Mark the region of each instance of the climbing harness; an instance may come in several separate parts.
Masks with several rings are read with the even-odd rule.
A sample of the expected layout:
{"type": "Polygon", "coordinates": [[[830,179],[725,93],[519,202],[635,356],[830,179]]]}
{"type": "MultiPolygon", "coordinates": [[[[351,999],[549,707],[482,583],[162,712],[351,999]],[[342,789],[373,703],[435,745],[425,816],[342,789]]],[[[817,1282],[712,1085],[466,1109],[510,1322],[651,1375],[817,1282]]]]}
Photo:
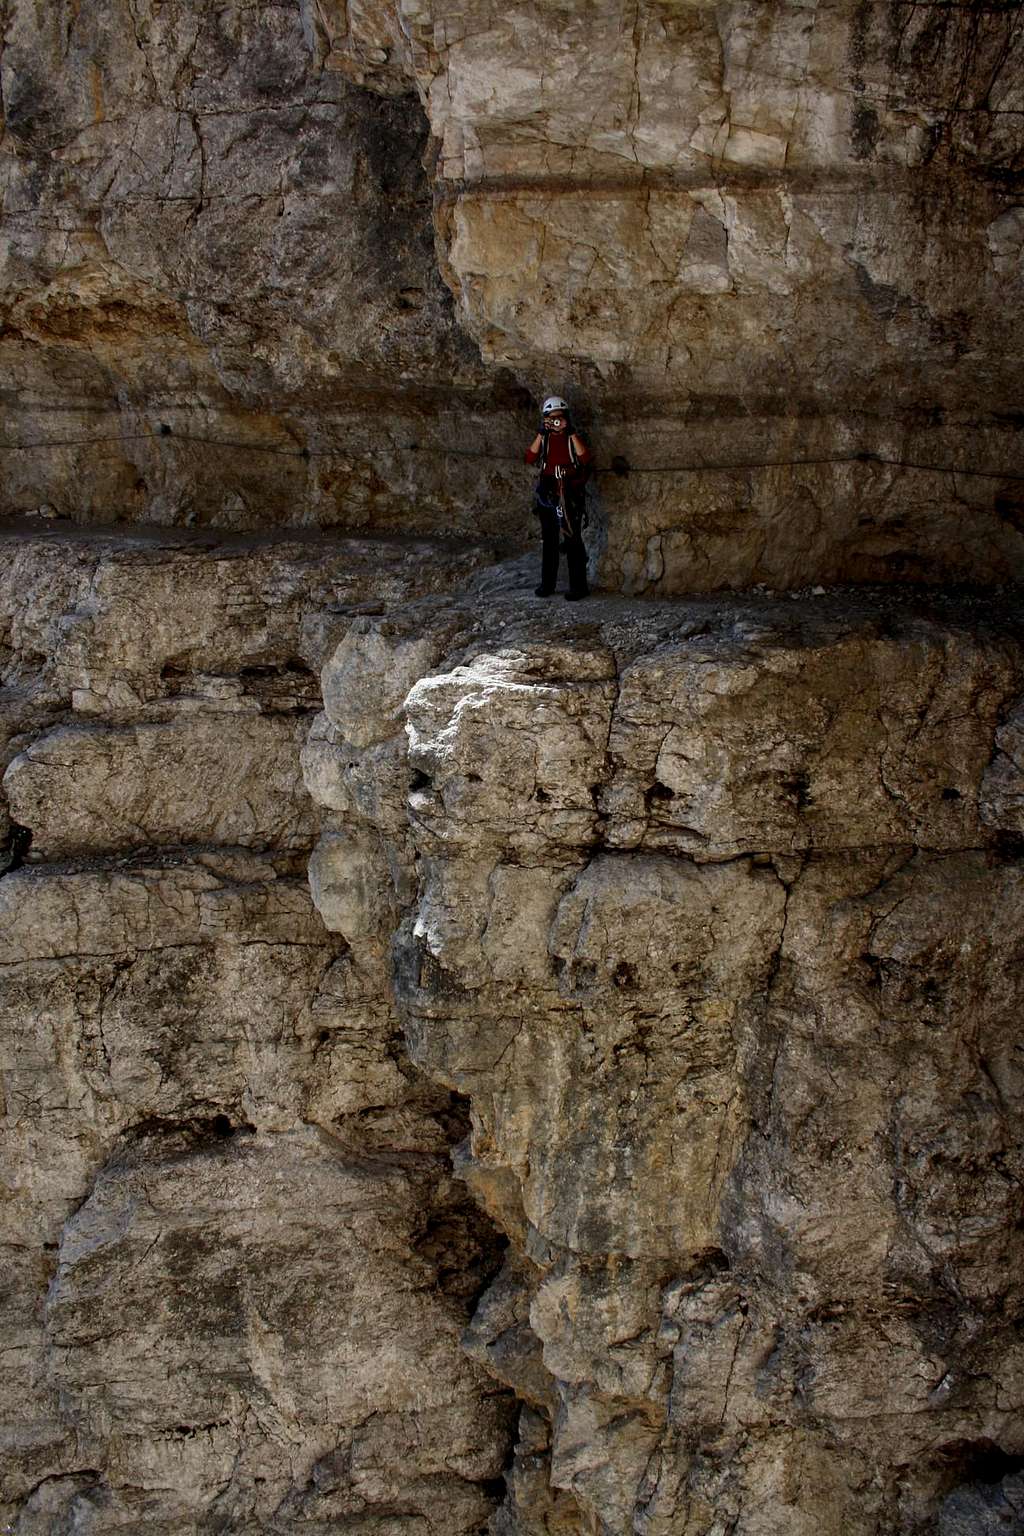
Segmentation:
{"type": "Polygon", "coordinates": [[[564,531],[570,539],[573,535],[574,531],[566,499],[565,490],[566,468],[562,466],[557,466],[554,472],[559,494],[559,500],[558,517],[564,531]]]}
{"type": "MultiPolygon", "coordinates": [[[[567,425],[566,434],[566,440],[572,468],[574,474],[580,470],[580,459],[573,442],[573,434],[567,425]]],[[[543,476],[546,472],[546,464],[550,445],[545,437],[542,455],[538,465],[538,475],[543,476]]],[[[557,477],[559,472],[557,467],[553,472],[557,477]]],[[[563,467],[562,474],[566,473],[563,467]]]]}
{"type": "MultiPolygon", "coordinates": [[[[564,538],[571,539],[586,526],[587,520],[585,506],[581,510],[581,530],[575,528],[569,499],[566,494],[566,484],[570,474],[575,479],[582,471],[586,472],[573,441],[571,421],[567,420],[566,431],[566,441],[571,465],[558,465],[547,471],[547,461],[550,449],[550,443],[546,435],[538,468],[538,476],[535,492],[535,508],[555,513],[564,538]],[[554,479],[557,496],[553,495],[545,480],[549,482],[554,479]]],[[[549,407],[560,409],[565,405],[554,396],[544,402],[544,414],[549,414],[549,407]]]]}

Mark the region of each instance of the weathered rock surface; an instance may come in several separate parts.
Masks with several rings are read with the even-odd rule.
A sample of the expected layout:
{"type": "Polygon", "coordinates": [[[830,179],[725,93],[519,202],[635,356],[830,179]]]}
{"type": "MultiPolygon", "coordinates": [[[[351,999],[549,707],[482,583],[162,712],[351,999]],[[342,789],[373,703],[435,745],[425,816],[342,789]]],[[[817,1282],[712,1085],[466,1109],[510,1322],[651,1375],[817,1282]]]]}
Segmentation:
{"type": "Polygon", "coordinates": [[[1012,3],[458,0],[0,0],[0,1162],[3,1184],[2,1523],[21,1536],[93,1533],[410,1536],[939,1536],[1024,1531],[1020,1013],[1024,775],[1021,474],[1024,30],[1012,3]],[[525,447],[539,395],[566,393],[598,453],[589,538],[596,582],[619,594],[575,609],[532,603],[527,565],[497,564],[530,534],[525,447]]]}
{"type": "Polygon", "coordinates": [[[594,601],[583,618],[523,607],[517,569],[478,578],[456,607],[425,603],[382,620],[361,619],[325,667],[325,715],[307,752],[308,781],[327,818],[323,859],[343,848],[331,892],[312,887],[329,925],[375,955],[397,920],[396,977],[412,1060],[471,1100],[474,1133],[458,1159],[463,1178],[512,1241],[512,1255],[467,1332],[469,1351],[528,1404],[500,1531],[591,1530],[612,1533],[924,1532],[970,1508],[986,1453],[1001,1478],[1020,1464],[1024,1361],[1019,1342],[1021,1079],[1016,1047],[1022,902],[1011,725],[1024,683],[1024,653],[1014,612],[955,600],[914,605],[889,597],[650,605],[594,601]],[[424,670],[397,711],[395,682],[409,683],[417,661],[424,670]],[[390,729],[392,773],[380,776],[390,729]]]}
{"type": "Polygon", "coordinates": [[[498,530],[506,519],[510,468],[473,455],[517,398],[514,383],[484,372],[474,347],[459,331],[434,258],[422,115],[408,100],[386,101],[319,67],[296,0],[216,7],[199,0],[36,5],[5,4],[0,76],[3,104],[0,180],[5,235],[0,262],[0,357],[4,379],[3,509],[9,513],[41,509],[89,522],[130,520],[243,528],[281,525],[498,530]]]}
{"type": "Polygon", "coordinates": [[[378,957],[325,931],[305,879],[319,814],[301,787],[300,748],[320,699],[316,669],[358,611],[420,596],[487,557],[484,548],[431,549],[425,542],[312,545],[64,533],[3,540],[2,716],[10,813],[0,894],[0,982],[5,1380],[1,1401],[5,1514],[19,1533],[325,1529],[477,1532],[492,1509],[509,1438],[509,1396],[459,1348],[470,1299],[500,1262],[496,1237],[451,1175],[449,1147],[465,1130],[463,1111],[408,1063],[378,957]]]}
{"type": "Polygon", "coordinates": [[[119,0],[113,11],[65,0],[44,8],[8,0],[1,67],[5,118],[0,173],[7,238],[0,275],[0,356],[6,371],[3,510],[241,528],[292,525],[530,533],[528,482],[519,459],[540,393],[567,390],[600,449],[592,545],[606,585],[647,593],[858,581],[1017,581],[1023,552],[1019,400],[1024,368],[1012,326],[1024,283],[1022,39],[1015,6],[841,0],[576,6],[488,0],[299,0],[213,7],[195,0],[119,0]]]}
{"type": "MultiPolygon", "coordinates": [[[[230,1528],[297,1530],[349,1521],[352,1528],[418,1532],[429,1529],[478,1530],[492,1503],[482,1484],[499,1474],[506,1408],[502,1395],[481,1399],[478,1380],[458,1349],[458,1322],[438,1287],[436,1266],[425,1254],[425,1215],[443,1221],[451,1196],[438,1186],[438,1160],[419,1156],[417,1168],[346,1156],[330,1137],[310,1131],[271,1140],[237,1136],[218,1154],[164,1137],[107,1170],[65,1231],[47,1309],[51,1377],[80,1408],[77,1434],[83,1449],[93,1443],[112,1460],[113,1479],[126,1484],[103,1513],[108,1525],[145,1525],[154,1501],[137,1493],[139,1482],[159,1488],[161,1516],[182,1522],[220,1520],[230,1528]]],[[[77,1491],[73,1506],[88,1505],[90,1494],[77,1491]]]]}
{"type": "Polygon", "coordinates": [[[652,592],[858,580],[1016,579],[1020,566],[1019,422],[1006,407],[1021,391],[1022,354],[1004,324],[1021,299],[1023,40],[1015,7],[836,0],[832,3],[562,5],[466,0],[380,0],[354,8],[320,0],[316,8],[358,78],[391,92],[401,71],[415,81],[437,143],[436,216],[449,284],[481,352],[533,386],[572,379],[579,404],[593,411],[606,451],[633,465],[634,476],[603,478],[604,577],[611,587],[652,592]]]}

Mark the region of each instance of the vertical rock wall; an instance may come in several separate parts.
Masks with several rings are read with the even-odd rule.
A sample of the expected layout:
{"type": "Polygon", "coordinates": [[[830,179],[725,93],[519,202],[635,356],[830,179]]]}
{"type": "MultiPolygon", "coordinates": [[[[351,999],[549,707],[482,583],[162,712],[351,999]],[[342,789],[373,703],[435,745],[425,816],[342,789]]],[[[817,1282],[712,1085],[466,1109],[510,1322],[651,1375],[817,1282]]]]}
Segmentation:
{"type": "Polygon", "coordinates": [[[5,235],[0,281],[0,355],[7,384],[2,489],[4,509],[101,521],[485,531],[523,540],[530,529],[520,451],[540,394],[566,390],[601,450],[594,543],[606,584],[637,594],[856,581],[1015,581],[1022,554],[1019,398],[1024,377],[1012,317],[1022,303],[1021,30],[1017,6],[774,0],[770,6],[620,0],[584,5],[478,0],[301,0],[255,5],[5,0],[1,71],[5,121],[0,159],[5,235]]]}
{"type": "Polygon", "coordinates": [[[351,609],[408,600],[479,562],[482,550],[436,557],[427,546],[289,545],[3,535],[0,602],[7,849],[0,886],[4,1378],[0,1402],[5,1526],[26,1536],[76,1532],[310,1531],[477,1532],[492,1506],[508,1440],[509,1399],[458,1347],[470,1300],[499,1262],[498,1238],[452,1178],[448,1151],[464,1132],[465,1110],[408,1065],[377,963],[326,931],[310,899],[306,867],[321,818],[302,787],[299,753],[320,700],[317,665],[351,609]]]}
{"type": "Polygon", "coordinates": [[[1019,763],[1013,745],[1022,681],[1021,629],[1012,614],[954,603],[908,607],[894,601],[647,605],[600,599],[583,623],[543,610],[525,618],[513,582],[472,587],[455,611],[432,604],[351,631],[324,670],[326,710],[307,752],[307,782],[329,816],[318,859],[332,866],[334,886],[313,890],[325,919],[355,947],[380,948],[397,921],[395,972],[411,1057],[436,1081],[469,1096],[474,1127],[456,1165],[511,1242],[507,1264],[474,1313],[468,1350],[524,1401],[508,1502],[494,1530],[750,1536],[1019,1529],[1024,1361],[1020,1348],[1021,1178],[1019,763]],[[390,874],[399,902],[380,902],[390,874]]]}
{"type": "Polygon", "coordinates": [[[1022,25],[1015,4],[416,0],[56,0],[0,0],[0,747],[0,1004],[5,1263],[2,1516],[17,1533],[345,1532],[353,1536],[982,1536],[1022,1525],[1020,926],[1022,763],[1020,392],[1022,25]],[[494,563],[529,532],[522,450],[539,393],[566,392],[599,451],[589,539],[606,596],[572,612],[532,603],[530,562],[494,563]]]}
{"type": "Polygon", "coordinates": [[[396,70],[414,77],[438,145],[434,203],[446,278],[484,358],[511,368],[538,392],[572,384],[606,451],[634,469],[601,481],[607,533],[601,570],[613,588],[648,593],[846,581],[1014,580],[1020,565],[1020,341],[1005,326],[1022,301],[1024,38],[1018,6],[776,0],[769,5],[631,0],[586,5],[484,0],[382,0],[356,7],[320,0],[311,10],[332,19],[335,56],[349,54],[357,78],[393,90],[396,70]],[[370,59],[390,29],[393,41],[383,64],[370,59]]]}
{"type": "Polygon", "coordinates": [[[297,3],[211,5],[202,0],[37,5],[6,0],[0,32],[0,79],[4,116],[0,163],[4,240],[0,253],[0,367],[3,407],[2,508],[93,523],[130,521],[243,529],[283,525],[444,531],[504,527],[510,471],[480,455],[518,397],[509,378],[482,369],[475,349],[458,328],[434,258],[422,115],[409,98],[390,102],[316,66],[297,3]]]}

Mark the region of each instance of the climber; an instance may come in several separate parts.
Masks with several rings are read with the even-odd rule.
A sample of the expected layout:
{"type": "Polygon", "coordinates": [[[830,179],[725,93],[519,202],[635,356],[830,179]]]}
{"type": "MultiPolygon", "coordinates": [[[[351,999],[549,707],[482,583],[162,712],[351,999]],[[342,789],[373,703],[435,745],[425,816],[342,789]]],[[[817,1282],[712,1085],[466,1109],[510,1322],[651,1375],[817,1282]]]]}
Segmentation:
{"type": "Polygon", "coordinates": [[[559,397],[551,396],[543,401],[541,428],[525,455],[528,465],[540,464],[533,509],[540,521],[543,542],[541,580],[535,591],[538,597],[547,597],[554,592],[557,581],[560,547],[566,552],[569,584],[565,597],[570,602],[588,596],[587,556],[582,536],[586,518],[585,489],[591,454],[572,424],[567,403],[559,397]]]}

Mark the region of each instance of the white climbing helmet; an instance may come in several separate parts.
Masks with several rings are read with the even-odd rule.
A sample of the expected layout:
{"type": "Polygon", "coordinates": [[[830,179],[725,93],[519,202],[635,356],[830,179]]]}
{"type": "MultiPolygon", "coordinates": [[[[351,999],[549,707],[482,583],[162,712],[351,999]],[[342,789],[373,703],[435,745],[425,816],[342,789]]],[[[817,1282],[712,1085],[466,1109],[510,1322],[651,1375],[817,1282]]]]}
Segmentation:
{"type": "Polygon", "coordinates": [[[560,397],[554,396],[550,396],[544,400],[542,408],[542,416],[547,416],[556,412],[563,413],[568,413],[569,408],[567,402],[560,397]]]}

